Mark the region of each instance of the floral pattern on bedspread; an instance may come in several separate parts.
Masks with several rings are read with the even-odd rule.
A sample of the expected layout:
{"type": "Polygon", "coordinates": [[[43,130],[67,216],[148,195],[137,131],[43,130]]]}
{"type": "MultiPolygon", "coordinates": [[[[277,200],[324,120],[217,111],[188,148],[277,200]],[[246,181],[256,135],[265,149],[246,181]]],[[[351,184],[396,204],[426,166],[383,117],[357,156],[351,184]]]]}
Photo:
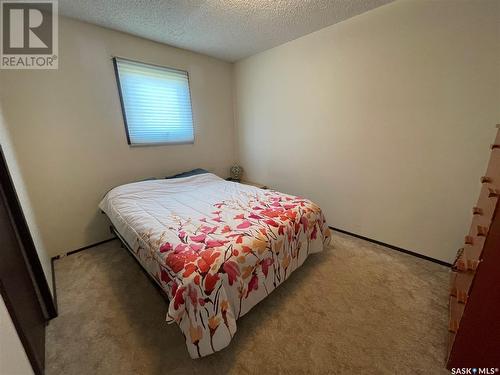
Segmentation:
{"type": "Polygon", "coordinates": [[[136,253],[139,258],[152,257],[157,259],[157,279],[171,299],[166,321],[178,323],[186,339],[186,343],[191,357],[196,358],[211,354],[227,346],[236,332],[236,320],[247,312],[285,280],[296,269],[301,266],[309,254],[321,251],[330,238],[330,233],[321,209],[309,200],[272,191],[256,194],[246,193],[248,200],[226,200],[214,205],[212,215],[195,219],[176,216],[170,219],[171,224],[158,240],[151,241],[149,232],[140,234],[149,249],[139,248],[136,253]],[[177,233],[174,241],[171,233],[177,233]]]}

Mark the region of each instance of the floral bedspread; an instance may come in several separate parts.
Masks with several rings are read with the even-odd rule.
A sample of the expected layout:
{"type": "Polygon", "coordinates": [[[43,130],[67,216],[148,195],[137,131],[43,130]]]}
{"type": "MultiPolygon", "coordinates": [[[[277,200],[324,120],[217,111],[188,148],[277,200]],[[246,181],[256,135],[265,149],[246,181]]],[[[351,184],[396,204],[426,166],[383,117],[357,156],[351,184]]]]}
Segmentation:
{"type": "Polygon", "coordinates": [[[147,181],[120,186],[109,192],[100,205],[121,235],[134,251],[134,255],[154,278],[171,299],[166,321],[178,323],[185,337],[188,350],[192,358],[209,355],[227,346],[236,332],[236,320],[263,299],[303,263],[309,254],[321,251],[330,238],[330,233],[321,209],[309,200],[273,191],[225,181],[211,173],[179,179],[147,181]]]}

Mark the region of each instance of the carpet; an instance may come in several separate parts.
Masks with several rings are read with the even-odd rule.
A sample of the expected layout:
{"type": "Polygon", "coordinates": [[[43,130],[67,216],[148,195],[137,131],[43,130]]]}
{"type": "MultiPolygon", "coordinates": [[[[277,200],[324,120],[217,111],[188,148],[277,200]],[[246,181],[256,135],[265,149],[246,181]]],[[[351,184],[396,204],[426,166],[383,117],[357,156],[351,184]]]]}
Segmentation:
{"type": "Polygon", "coordinates": [[[133,258],[116,240],[55,260],[55,270],[59,315],[47,326],[46,357],[46,374],[149,374],[449,374],[444,368],[447,333],[447,304],[449,268],[340,233],[333,232],[333,244],[322,253],[312,255],[289,279],[238,321],[238,330],[230,346],[218,353],[201,359],[191,360],[186,350],[183,337],[177,326],[165,324],[167,303],[133,258]]]}

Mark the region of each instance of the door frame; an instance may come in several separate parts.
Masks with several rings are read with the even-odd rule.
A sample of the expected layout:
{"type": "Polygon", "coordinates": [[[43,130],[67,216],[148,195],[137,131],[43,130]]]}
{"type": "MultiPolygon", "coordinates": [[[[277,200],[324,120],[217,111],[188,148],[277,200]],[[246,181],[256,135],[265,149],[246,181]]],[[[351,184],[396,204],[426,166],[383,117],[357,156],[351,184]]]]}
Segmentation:
{"type": "Polygon", "coordinates": [[[58,314],[57,307],[45,275],[32,237],[18,197],[15,188],[11,175],[9,171],[6,159],[1,144],[0,146],[0,185],[10,215],[17,232],[18,238],[23,249],[31,273],[35,288],[40,298],[40,303],[47,320],[55,318],[58,314]]]}
{"type": "MultiPolygon", "coordinates": [[[[51,319],[57,317],[57,306],[50,289],[45,275],[31,234],[10,173],[2,147],[0,144],[0,199],[8,217],[18,243],[19,249],[24,260],[25,265],[33,286],[37,302],[39,306],[46,324],[51,319]]],[[[8,292],[5,288],[2,280],[0,280],[0,293],[3,299],[8,312],[34,372],[37,375],[42,375],[44,372],[43,365],[38,362],[35,350],[22,327],[8,292]]]]}

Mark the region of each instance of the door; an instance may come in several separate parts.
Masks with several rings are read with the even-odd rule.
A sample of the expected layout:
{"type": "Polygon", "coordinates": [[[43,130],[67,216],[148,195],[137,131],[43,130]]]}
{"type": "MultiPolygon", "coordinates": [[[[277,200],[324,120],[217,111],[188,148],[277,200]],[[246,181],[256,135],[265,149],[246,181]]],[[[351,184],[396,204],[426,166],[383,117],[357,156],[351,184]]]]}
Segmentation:
{"type": "Polygon", "coordinates": [[[0,148],[0,291],[35,374],[43,374],[45,354],[45,327],[48,319],[55,316],[55,307],[51,296],[49,301],[44,300],[50,292],[28,228],[18,200],[2,153],[0,148]]]}

